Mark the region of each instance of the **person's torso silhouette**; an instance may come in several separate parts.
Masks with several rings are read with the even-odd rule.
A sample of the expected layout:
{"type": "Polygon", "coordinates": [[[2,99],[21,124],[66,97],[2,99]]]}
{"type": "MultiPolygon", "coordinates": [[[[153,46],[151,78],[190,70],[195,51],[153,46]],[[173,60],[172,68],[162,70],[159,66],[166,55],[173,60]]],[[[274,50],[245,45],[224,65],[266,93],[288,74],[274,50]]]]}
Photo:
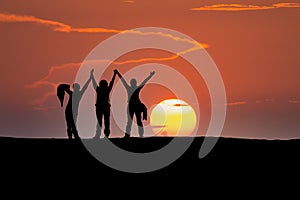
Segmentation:
{"type": "Polygon", "coordinates": [[[141,103],[140,97],[139,96],[140,92],[143,87],[143,86],[138,87],[132,86],[128,86],[130,87],[126,88],[128,97],[128,102],[132,104],[136,104],[141,103]]]}
{"type": "Polygon", "coordinates": [[[69,99],[66,107],[66,111],[69,112],[73,113],[75,121],[76,121],[78,114],[79,104],[81,99],[83,95],[83,92],[82,91],[74,92],[70,90],[68,90],[66,91],[69,96],[69,99]]]}
{"type": "Polygon", "coordinates": [[[110,94],[111,88],[101,88],[98,86],[96,90],[97,95],[96,102],[96,106],[110,106],[110,100],[109,96],[110,94]]]}

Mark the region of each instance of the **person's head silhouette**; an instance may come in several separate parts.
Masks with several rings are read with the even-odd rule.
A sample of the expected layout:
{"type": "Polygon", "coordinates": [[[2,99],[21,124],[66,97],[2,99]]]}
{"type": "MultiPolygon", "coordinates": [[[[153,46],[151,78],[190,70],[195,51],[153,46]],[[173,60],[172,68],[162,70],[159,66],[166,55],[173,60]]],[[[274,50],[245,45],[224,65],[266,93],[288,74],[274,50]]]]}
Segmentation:
{"type": "Polygon", "coordinates": [[[137,80],[133,78],[133,80],[132,78],[130,82],[132,87],[136,87],[137,85],[137,80]]]}
{"type": "Polygon", "coordinates": [[[101,80],[99,84],[100,88],[107,88],[108,86],[108,82],[105,80],[101,80]]]}
{"type": "Polygon", "coordinates": [[[73,86],[74,92],[78,92],[80,89],[80,85],[78,83],[74,83],[73,86]]]}

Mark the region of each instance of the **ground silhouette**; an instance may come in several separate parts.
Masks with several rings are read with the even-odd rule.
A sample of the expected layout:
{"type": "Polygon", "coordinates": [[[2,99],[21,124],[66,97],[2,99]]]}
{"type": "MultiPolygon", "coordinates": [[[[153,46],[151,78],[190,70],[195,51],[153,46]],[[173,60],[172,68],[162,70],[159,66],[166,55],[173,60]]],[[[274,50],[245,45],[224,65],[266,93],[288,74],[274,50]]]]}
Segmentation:
{"type": "MultiPolygon", "coordinates": [[[[167,176],[178,176],[183,175],[203,178],[203,174],[230,176],[230,174],[243,170],[242,176],[247,176],[252,173],[267,175],[275,170],[279,174],[286,175],[292,172],[297,172],[300,167],[299,159],[300,149],[300,140],[259,140],[224,138],[220,138],[215,147],[204,159],[198,159],[198,152],[203,141],[203,137],[196,137],[189,149],[176,161],[170,165],[160,170],[143,175],[151,177],[152,175],[167,176]]],[[[38,171],[42,171],[55,174],[58,173],[73,173],[92,174],[101,176],[112,175],[130,176],[130,174],[117,171],[106,166],[94,158],[85,148],[81,141],[62,139],[32,139],[10,138],[0,137],[1,168],[6,171],[23,174],[34,173],[38,171]]],[[[151,138],[112,138],[111,141],[120,147],[135,152],[144,152],[156,150],[167,144],[173,139],[166,137],[153,137],[151,138]]],[[[180,138],[180,140],[184,140],[188,138],[180,138]]],[[[91,139],[85,139],[91,141],[91,139]]]]}
{"type": "MultiPolygon", "coordinates": [[[[42,191],[46,194],[61,191],[71,194],[76,195],[81,191],[85,194],[99,195],[111,189],[115,191],[124,191],[121,196],[137,196],[136,190],[140,190],[149,197],[153,195],[173,195],[179,193],[192,197],[205,195],[214,196],[221,190],[226,190],[226,194],[222,192],[222,197],[236,195],[241,192],[245,195],[260,195],[264,193],[269,196],[283,190],[285,196],[290,193],[291,189],[297,187],[300,177],[299,168],[300,140],[259,140],[220,138],[212,151],[203,159],[198,158],[199,149],[203,141],[203,137],[195,138],[189,149],[177,160],[165,168],[149,173],[127,173],[114,170],[96,160],[85,148],[81,140],[55,139],[40,139],[0,138],[1,166],[1,184],[7,187],[2,187],[2,192],[7,188],[15,188],[15,192],[24,196],[24,193],[16,192],[21,188],[27,191],[42,191]]],[[[157,149],[173,140],[167,137],[153,137],[151,138],[110,138],[112,142],[121,147],[136,152],[144,152],[157,149]]],[[[110,197],[120,192],[109,192],[110,197]]],[[[87,142],[94,142],[89,138],[87,142]]],[[[181,141],[187,138],[180,138],[181,141]]]]}

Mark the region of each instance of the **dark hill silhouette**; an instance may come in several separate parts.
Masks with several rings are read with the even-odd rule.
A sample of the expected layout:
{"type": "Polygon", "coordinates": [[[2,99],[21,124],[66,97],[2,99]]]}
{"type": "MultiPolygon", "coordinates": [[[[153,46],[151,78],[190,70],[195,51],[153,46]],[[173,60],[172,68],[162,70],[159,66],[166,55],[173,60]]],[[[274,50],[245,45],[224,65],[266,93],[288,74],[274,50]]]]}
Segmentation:
{"type": "MultiPolygon", "coordinates": [[[[199,149],[203,141],[202,137],[196,138],[188,150],[176,161],[170,165],[160,170],[149,173],[141,174],[132,174],[117,171],[106,166],[94,158],[85,148],[81,141],[62,139],[34,139],[8,138],[2,137],[0,140],[1,164],[1,172],[9,175],[8,181],[15,180],[11,177],[16,177],[19,181],[34,180],[37,182],[59,181],[58,180],[71,182],[80,178],[86,181],[96,181],[104,182],[113,180],[117,186],[115,187],[126,185],[128,180],[135,181],[147,181],[151,180],[160,182],[160,184],[173,179],[182,178],[186,182],[193,180],[197,182],[206,182],[213,183],[216,178],[219,184],[227,184],[227,181],[232,181],[239,184],[244,183],[248,184],[254,181],[258,184],[268,183],[284,179],[286,183],[291,179],[298,180],[300,175],[299,171],[300,167],[299,159],[300,149],[300,140],[257,140],[225,138],[220,138],[215,147],[205,158],[201,159],[198,158],[199,149]]],[[[172,138],[156,137],[154,138],[111,138],[112,142],[121,147],[136,152],[146,152],[150,150],[158,149],[170,142],[172,138]]],[[[187,138],[179,138],[184,141],[187,138]]]]}

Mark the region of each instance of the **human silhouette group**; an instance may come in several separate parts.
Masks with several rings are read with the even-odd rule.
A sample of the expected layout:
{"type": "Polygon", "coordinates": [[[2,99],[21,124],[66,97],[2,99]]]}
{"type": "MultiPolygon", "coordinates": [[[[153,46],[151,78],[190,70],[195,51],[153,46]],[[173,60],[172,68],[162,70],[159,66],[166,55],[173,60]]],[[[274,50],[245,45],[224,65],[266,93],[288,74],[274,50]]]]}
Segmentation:
{"type": "Polygon", "coordinates": [[[81,90],[79,83],[75,83],[71,86],[74,88],[72,92],[70,84],[59,84],[57,88],[57,97],[59,98],[62,108],[65,94],[69,94],[69,99],[67,105],[65,109],[65,116],[67,127],[67,135],[69,139],[73,139],[71,138],[80,139],[76,126],[79,104],[82,97],[88,87],[89,83],[92,82],[93,87],[96,93],[96,104],[95,102],[97,121],[98,121],[96,133],[94,139],[100,138],[102,129],[104,123],[104,137],[109,137],[110,133],[110,109],[111,105],[110,100],[110,93],[112,90],[116,76],[118,76],[123,84],[127,92],[128,97],[127,114],[127,122],[126,129],[124,137],[129,138],[130,137],[133,118],[135,115],[138,128],[139,137],[144,137],[144,131],[143,124],[142,120],[147,120],[147,107],[141,101],[139,95],[141,90],[150,79],[155,73],[154,71],[150,72],[149,76],[143,81],[138,86],[137,81],[134,77],[130,80],[130,84],[128,84],[119,71],[115,69],[113,72],[113,76],[109,84],[105,79],[101,79],[98,85],[94,76],[94,68],[90,72],[90,76],[81,90]]]}

